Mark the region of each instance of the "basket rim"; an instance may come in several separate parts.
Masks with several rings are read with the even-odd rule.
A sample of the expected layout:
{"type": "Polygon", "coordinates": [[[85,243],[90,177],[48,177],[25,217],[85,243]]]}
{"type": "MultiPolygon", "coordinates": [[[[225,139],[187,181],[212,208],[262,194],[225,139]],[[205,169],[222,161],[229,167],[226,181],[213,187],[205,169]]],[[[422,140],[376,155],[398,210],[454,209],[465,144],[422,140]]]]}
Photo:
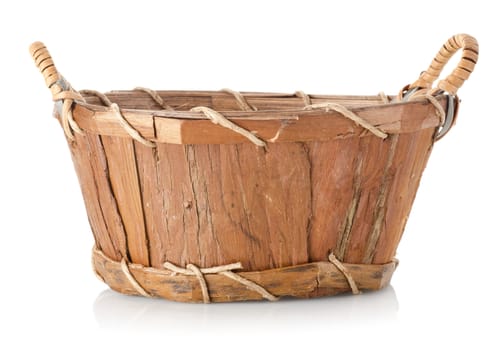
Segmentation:
{"type": "MultiPolygon", "coordinates": [[[[372,136],[370,132],[335,111],[320,109],[307,110],[302,107],[285,109],[249,111],[231,110],[225,111],[219,110],[224,116],[244,128],[253,132],[268,143],[289,142],[324,141],[353,137],[372,136]]],[[[131,109],[124,106],[120,109],[126,120],[143,138],[160,143],[185,144],[229,144],[250,142],[242,136],[230,130],[215,124],[205,117],[203,113],[186,110],[171,110],[131,109]]],[[[433,105],[427,100],[413,100],[347,108],[369,123],[389,134],[411,133],[440,126],[441,122],[433,105]]],[[[91,133],[105,136],[130,137],[127,131],[122,128],[121,123],[111,108],[105,106],[74,100],[73,117],[76,123],[84,130],[91,133]]],[[[377,102],[377,96],[350,96],[355,101],[366,101],[370,98],[377,102]]],[[[113,92],[112,97],[124,98],[128,92],[113,92]]],[[[445,108],[447,101],[445,97],[439,95],[438,100],[445,108]]],[[[190,92],[186,91],[178,92],[172,91],[168,93],[179,93],[186,97],[190,92]]],[[[219,93],[205,91],[191,93],[210,94],[219,93]]],[[[280,94],[279,99],[294,95],[280,94]]],[[[342,98],[337,95],[320,95],[336,98],[342,98]]],[[[57,109],[54,114],[58,116],[57,109]]]]}
{"type": "MultiPolygon", "coordinates": [[[[298,96],[292,93],[266,92],[241,92],[243,97],[264,100],[272,100],[266,103],[279,104],[282,108],[262,109],[249,111],[239,110],[233,101],[231,104],[232,108],[225,109],[213,108],[231,118],[246,119],[262,116],[262,120],[270,120],[264,114],[270,114],[274,120],[281,119],[279,115],[285,116],[289,113],[302,113],[306,115],[318,115],[322,111],[310,110],[306,109],[298,96]],[[289,99],[293,102],[297,102],[299,106],[291,107],[283,107],[289,99]]],[[[341,95],[311,94],[310,98],[320,103],[331,102],[340,104],[353,111],[358,112],[373,108],[387,108],[391,106],[414,105],[428,105],[429,101],[421,99],[411,101],[397,100],[395,95],[387,95],[391,102],[385,104],[379,95],[341,95]]],[[[103,94],[111,99],[117,97],[121,110],[135,113],[150,114],[155,117],[195,119],[208,120],[202,113],[189,111],[191,109],[164,110],[155,104],[155,108],[130,108],[119,102],[124,101],[127,96],[139,99],[150,100],[148,95],[135,90],[112,90],[103,94]]],[[[155,90],[161,95],[167,95],[172,98],[191,98],[196,97],[227,98],[221,91],[205,90],[155,90]]],[[[92,95],[81,92],[82,96],[92,102],[77,100],[73,102],[94,112],[102,112],[109,111],[109,107],[105,105],[92,95]]],[[[442,103],[446,96],[440,95],[436,98],[442,103]]]]}

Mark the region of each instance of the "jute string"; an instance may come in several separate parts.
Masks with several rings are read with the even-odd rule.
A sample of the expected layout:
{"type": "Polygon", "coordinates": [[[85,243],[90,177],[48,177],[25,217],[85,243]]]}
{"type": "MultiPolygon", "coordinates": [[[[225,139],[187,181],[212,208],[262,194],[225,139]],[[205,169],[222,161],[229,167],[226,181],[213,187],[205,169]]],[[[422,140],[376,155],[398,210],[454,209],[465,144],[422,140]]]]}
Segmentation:
{"type": "MultiPolygon", "coordinates": [[[[168,262],[163,263],[164,268],[172,272],[172,275],[179,274],[186,276],[193,276],[197,279],[202,295],[204,303],[211,303],[208,285],[205,276],[217,274],[222,275],[245,286],[246,288],[255,292],[270,301],[276,301],[280,299],[268,291],[260,285],[252,281],[241,276],[233,271],[244,268],[240,262],[212,267],[206,268],[200,268],[193,264],[187,264],[185,269],[168,262]]],[[[336,257],[331,251],[328,257],[328,261],[334,265],[341,273],[346,280],[353,294],[359,294],[361,293],[349,270],[336,257]]],[[[120,269],[130,284],[135,290],[139,294],[146,297],[152,297],[135,278],[129,269],[129,265],[126,259],[122,258],[120,262],[120,269]]],[[[101,278],[94,264],[93,269],[97,276],[101,278]]],[[[101,254],[105,254],[98,250],[94,250],[101,254]]]]}
{"type": "Polygon", "coordinates": [[[243,136],[256,145],[261,147],[265,147],[267,146],[265,142],[253,134],[252,132],[245,129],[232,122],[225,117],[220,113],[210,108],[202,106],[191,108],[191,111],[196,112],[201,112],[214,123],[231,130],[243,136]]]}
{"type": "Polygon", "coordinates": [[[302,98],[302,99],[304,103],[305,108],[309,109],[313,109],[311,107],[312,104],[310,96],[305,93],[306,92],[300,91],[296,91],[295,94],[298,97],[302,98]]]}
{"type": "MultiPolygon", "coordinates": [[[[385,132],[371,124],[342,105],[334,103],[326,103],[312,104],[310,96],[302,91],[297,91],[296,95],[303,99],[306,110],[319,109],[332,110],[351,120],[380,138],[384,139],[388,136],[385,132]]],[[[54,97],[54,101],[63,101],[62,112],[62,126],[68,138],[74,140],[73,131],[82,134],[82,130],[77,124],[73,118],[72,111],[72,105],[75,100],[79,100],[84,101],[81,95],[73,90],[59,92],[54,97]]],[[[203,106],[199,106],[191,109],[190,111],[202,113],[215,124],[231,130],[243,136],[256,145],[262,147],[266,147],[266,143],[251,131],[245,129],[234,123],[218,112],[208,107],[203,106]]],[[[130,124],[122,113],[119,106],[111,101],[106,95],[94,90],[81,90],[82,93],[90,94],[98,97],[102,103],[111,109],[122,128],[135,140],[148,147],[156,147],[156,143],[145,138],[130,124]]],[[[221,90],[234,96],[240,108],[245,111],[256,111],[257,109],[249,104],[241,93],[235,91],[230,89],[221,90]]],[[[442,123],[444,123],[445,115],[444,111],[437,100],[432,95],[427,94],[423,95],[411,96],[411,100],[422,98],[429,100],[433,104],[442,123]]],[[[146,88],[138,87],[134,90],[142,91],[146,93],[158,104],[164,109],[174,111],[172,107],[166,104],[156,91],[146,88]]],[[[389,103],[388,97],[382,93],[379,94],[384,103],[389,103]]]]}
{"type": "Polygon", "coordinates": [[[328,259],[343,275],[346,279],[351,289],[353,294],[359,294],[361,293],[353,278],[351,274],[345,266],[337,259],[335,255],[331,252],[328,257],[328,259]]]}
{"type": "MultiPolygon", "coordinates": [[[[202,106],[191,108],[191,111],[196,112],[200,112],[214,123],[240,134],[245,137],[257,146],[266,147],[266,143],[251,132],[243,128],[232,122],[218,112],[210,108],[202,106]]],[[[137,141],[149,147],[156,147],[156,144],[152,141],[146,139],[127,121],[121,112],[119,107],[116,103],[112,103],[106,95],[94,90],[80,90],[84,93],[96,96],[101,100],[103,104],[111,108],[120,124],[131,137],[137,141]]],[[[166,104],[156,91],[147,88],[137,87],[135,90],[146,92],[157,103],[166,110],[174,110],[173,108],[166,104]]],[[[250,106],[241,94],[232,90],[226,89],[223,91],[233,94],[240,105],[247,110],[255,111],[256,109],[250,106]]]]}
{"type": "Polygon", "coordinates": [[[435,108],[436,115],[437,115],[440,120],[441,125],[445,124],[446,114],[443,108],[438,100],[432,95],[428,93],[424,94],[415,94],[411,96],[408,100],[409,101],[421,100],[425,99],[429,101],[435,108]]]}
{"type": "Polygon", "coordinates": [[[141,295],[145,297],[151,297],[151,295],[139,284],[130,271],[127,264],[127,261],[123,258],[120,265],[122,271],[133,288],[141,295]]]}
{"type": "Polygon", "coordinates": [[[82,130],[75,121],[73,117],[72,108],[74,101],[84,101],[81,95],[75,91],[70,90],[59,92],[53,96],[53,101],[58,102],[62,104],[62,109],[60,117],[63,130],[69,140],[75,141],[74,132],[81,134],[83,134],[82,130]]]}
{"type": "Polygon", "coordinates": [[[112,110],[119,123],[126,132],[135,140],[146,146],[151,147],[156,147],[156,144],[152,141],[148,140],[141,135],[125,118],[121,111],[117,103],[112,103],[110,99],[104,94],[94,90],[80,90],[87,94],[91,94],[96,96],[107,106],[112,110]]]}
{"type": "Polygon", "coordinates": [[[199,283],[203,298],[203,303],[210,303],[210,298],[207,283],[204,276],[210,274],[219,274],[229,278],[243,285],[248,289],[257,292],[264,298],[270,301],[277,301],[279,298],[273,295],[259,285],[233,272],[233,270],[242,269],[242,266],[240,262],[232,264],[224,265],[208,268],[199,268],[193,264],[188,264],[185,269],[177,266],[169,262],[165,262],[163,266],[174,273],[190,276],[195,276],[199,283]]]}
{"type": "Polygon", "coordinates": [[[384,104],[388,104],[390,101],[389,97],[383,92],[381,90],[378,95],[381,99],[383,103],[384,104]]]}
{"type": "Polygon", "coordinates": [[[159,105],[165,110],[174,111],[174,108],[166,104],[159,94],[155,91],[151,89],[143,87],[137,87],[133,90],[141,91],[146,93],[159,105]]]}
{"type": "Polygon", "coordinates": [[[388,136],[388,134],[371,124],[367,121],[357,115],[342,105],[333,103],[322,103],[318,104],[313,104],[304,108],[305,110],[312,109],[324,109],[328,112],[332,110],[351,120],[360,126],[366,129],[378,137],[384,139],[388,136]]]}
{"type": "Polygon", "coordinates": [[[233,95],[236,100],[239,107],[244,111],[257,111],[257,108],[250,105],[242,94],[234,90],[226,88],[220,90],[227,93],[233,95]]]}

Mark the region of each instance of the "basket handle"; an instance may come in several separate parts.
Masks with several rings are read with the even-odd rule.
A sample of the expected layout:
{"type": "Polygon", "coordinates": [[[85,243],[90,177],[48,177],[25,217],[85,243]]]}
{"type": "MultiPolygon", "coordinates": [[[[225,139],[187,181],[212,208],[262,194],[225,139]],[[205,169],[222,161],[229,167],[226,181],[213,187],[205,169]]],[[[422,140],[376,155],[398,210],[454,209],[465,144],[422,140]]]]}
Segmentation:
{"type": "Polygon", "coordinates": [[[474,69],[477,62],[479,49],[477,40],[473,37],[467,34],[458,34],[451,37],[441,48],[427,70],[421,73],[420,77],[414,83],[409,86],[409,90],[416,88],[430,90],[434,82],[439,76],[446,64],[455,53],[461,49],[463,50],[461,59],[456,68],[445,79],[438,82],[436,90],[441,90],[451,95],[455,96],[458,90],[468,78],[474,69]]]}
{"type": "Polygon", "coordinates": [[[74,101],[84,101],[83,97],[77,92],[71,86],[57,70],[50,54],[45,45],[41,42],[34,42],[29,49],[31,55],[36,65],[42,74],[46,84],[52,94],[52,98],[55,103],[58,114],[61,118],[62,126],[68,139],[72,141],[75,140],[73,132],[82,133],[82,131],[74,120],[72,114],[72,105],[74,101]]]}
{"type": "Polygon", "coordinates": [[[45,45],[41,42],[34,42],[29,49],[31,55],[37,67],[40,71],[44,78],[46,85],[50,90],[54,99],[61,91],[68,90],[62,85],[64,85],[62,76],[60,75],[48,50],[45,45]]]}

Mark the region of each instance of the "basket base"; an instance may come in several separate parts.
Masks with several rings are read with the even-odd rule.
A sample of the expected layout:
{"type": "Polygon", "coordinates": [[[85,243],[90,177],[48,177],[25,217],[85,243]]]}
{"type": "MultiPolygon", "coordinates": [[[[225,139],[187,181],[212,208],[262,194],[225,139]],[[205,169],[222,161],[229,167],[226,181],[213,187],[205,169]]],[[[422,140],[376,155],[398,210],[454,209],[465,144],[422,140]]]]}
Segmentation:
{"type": "Polygon", "coordinates": [[[280,297],[286,297],[307,298],[339,294],[352,291],[348,274],[359,290],[378,290],[388,285],[397,265],[397,260],[386,264],[354,264],[340,263],[336,265],[330,261],[324,262],[316,262],[270,270],[232,273],[230,269],[199,269],[204,272],[196,274],[187,269],[179,269],[185,272],[180,273],[166,269],[158,269],[130,263],[114,261],[106,256],[99,250],[94,249],[93,254],[93,264],[95,272],[110,288],[121,293],[131,295],[142,295],[150,297],[159,297],[171,300],[184,302],[225,302],[268,299],[276,300],[280,297]]]}

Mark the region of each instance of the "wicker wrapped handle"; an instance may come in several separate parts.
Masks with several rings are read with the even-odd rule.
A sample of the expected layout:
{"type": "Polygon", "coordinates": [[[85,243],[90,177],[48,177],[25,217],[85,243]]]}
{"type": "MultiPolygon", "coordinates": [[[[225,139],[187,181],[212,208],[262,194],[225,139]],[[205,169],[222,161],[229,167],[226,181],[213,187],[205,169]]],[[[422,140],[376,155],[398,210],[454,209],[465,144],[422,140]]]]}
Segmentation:
{"type": "Polygon", "coordinates": [[[62,86],[60,86],[62,78],[56,68],[52,58],[48,50],[45,45],[41,42],[34,42],[29,49],[31,55],[36,65],[42,74],[46,83],[47,87],[51,90],[53,97],[63,90],[64,90],[62,86]]]}
{"type": "Polygon", "coordinates": [[[479,50],[477,40],[472,36],[465,34],[458,34],[453,36],[445,43],[431,63],[428,69],[421,74],[417,81],[410,85],[409,89],[417,88],[430,90],[434,82],[439,76],[444,67],[453,55],[459,50],[463,50],[461,59],[456,68],[445,79],[440,81],[437,85],[437,89],[444,91],[452,95],[456,95],[457,91],[468,78],[474,69],[477,62],[479,50]]]}

